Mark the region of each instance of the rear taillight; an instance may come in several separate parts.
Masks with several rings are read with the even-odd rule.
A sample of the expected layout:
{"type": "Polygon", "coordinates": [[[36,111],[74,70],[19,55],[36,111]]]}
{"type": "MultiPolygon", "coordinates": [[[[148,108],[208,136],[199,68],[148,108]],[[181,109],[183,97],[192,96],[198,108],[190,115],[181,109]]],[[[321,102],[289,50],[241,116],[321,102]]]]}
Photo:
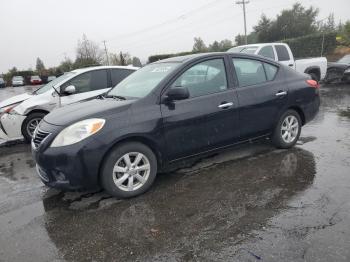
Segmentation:
{"type": "Polygon", "coordinates": [[[307,80],[306,79],[306,83],[311,87],[318,89],[320,86],[318,82],[314,80],[309,80],[311,79],[307,80]]]}

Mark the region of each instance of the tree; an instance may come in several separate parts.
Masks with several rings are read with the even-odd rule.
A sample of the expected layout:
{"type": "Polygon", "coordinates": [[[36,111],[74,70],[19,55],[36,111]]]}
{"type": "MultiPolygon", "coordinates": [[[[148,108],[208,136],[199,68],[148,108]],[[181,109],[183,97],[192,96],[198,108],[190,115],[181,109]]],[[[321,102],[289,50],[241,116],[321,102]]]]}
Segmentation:
{"type": "Polygon", "coordinates": [[[209,45],[208,50],[208,51],[213,52],[220,52],[221,50],[220,45],[218,41],[214,41],[213,43],[209,45]]]}
{"type": "Polygon", "coordinates": [[[38,57],[36,60],[36,69],[37,73],[41,75],[45,69],[45,67],[43,61],[38,57]]]}
{"type": "Polygon", "coordinates": [[[73,63],[70,58],[65,57],[65,58],[60,64],[58,67],[59,71],[63,73],[64,72],[68,72],[72,70],[73,70],[73,63]]]}
{"type": "Polygon", "coordinates": [[[193,49],[192,51],[196,53],[204,52],[208,51],[208,49],[203,40],[200,37],[196,38],[195,36],[194,41],[193,49]]]}
{"type": "Polygon", "coordinates": [[[319,30],[323,32],[333,32],[337,30],[335,22],[334,14],[332,13],[326,18],[328,19],[324,22],[321,21],[319,24],[319,30]]]}
{"type": "Polygon", "coordinates": [[[339,27],[339,40],[340,44],[347,46],[350,46],[350,20],[345,23],[346,24],[341,24],[339,27]]]}
{"type": "Polygon", "coordinates": [[[268,19],[265,14],[262,14],[262,15],[258,23],[258,25],[254,26],[254,31],[257,35],[257,39],[258,38],[260,42],[268,42],[269,40],[269,33],[271,29],[272,25],[272,23],[271,19],[268,19]]]}
{"type": "MultiPolygon", "coordinates": [[[[119,54],[113,53],[109,53],[109,60],[111,65],[121,65],[123,66],[133,64],[133,60],[130,55],[129,53],[120,51],[119,54]]],[[[136,59],[138,59],[137,57],[136,59]]],[[[140,63],[141,65],[141,62],[140,63]]]]}
{"type": "Polygon", "coordinates": [[[228,39],[223,39],[225,40],[221,40],[219,43],[220,49],[220,51],[226,51],[232,47],[233,45],[232,41],[228,39]]]}
{"type": "Polygon", "coordinates": [[[317,8],[311,7],[307,9],[303,7],[300,3],[295,3],[291,9],[284,10],[277,16],[275,20],[270,20],[264,14],[261,18],[257,26],[254,27],[254,31],[257,35],[257,41],[262,42],[272,42],[277,41],[288,38],[293,38],[310,34],[317,32],[318,26],[316,20],[319,11],[317,8]]]}
{"type": "Polygon", "coordinates": [[[119,54],[120,65],[125,66],[131,64],[132,64],[132,62],[130,54],[126,52],[124,54],[121,50],[119,54]]]}
{"type": "Polygon", "coordinates": [[[132,65],[136,67],[142,67],[142,64],[139,58],[137,57],[133,57],[132,61],[132,65]]]}
{"type": "Polygon", "coordinates": [[[100,65],[103,61],[103,57],[102,52],[100,48],[96,43],[91,40],[87,39],[86,35],[84,34],[81,40],[78,41],[78,44],[76,54],[76,59],[74,63],[74,68],[85,67],[85,66],[96,65],[100,65]]]}

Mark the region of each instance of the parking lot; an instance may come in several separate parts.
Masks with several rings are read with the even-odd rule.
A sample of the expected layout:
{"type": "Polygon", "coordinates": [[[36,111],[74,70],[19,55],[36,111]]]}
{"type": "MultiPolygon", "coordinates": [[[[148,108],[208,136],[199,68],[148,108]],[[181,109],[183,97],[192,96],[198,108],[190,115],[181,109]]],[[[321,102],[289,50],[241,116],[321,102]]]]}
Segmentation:
{"type": "MultiPolygon", "coordinates": [[[[295,148],[288,150],[276,150],[266,141],[243,145],[235,149],[229,149],[222,153],[184,163],[171,172],[159,175],[152,189],[144,195],[128,200],[120,200],[112,198],[102,191],[94,192],[62,192],[44,187],[37,177],[29,146],[20,142],[0,147],[0,261],[35,261],[221,261],[350,261],[350,89],[349,85],[321,86],[322,102],[318,116],[303,128],[300,140],[295,148]]],[[[21,92],[32,91],[32,87],[0,89],[0,100],[21,92]]]]}

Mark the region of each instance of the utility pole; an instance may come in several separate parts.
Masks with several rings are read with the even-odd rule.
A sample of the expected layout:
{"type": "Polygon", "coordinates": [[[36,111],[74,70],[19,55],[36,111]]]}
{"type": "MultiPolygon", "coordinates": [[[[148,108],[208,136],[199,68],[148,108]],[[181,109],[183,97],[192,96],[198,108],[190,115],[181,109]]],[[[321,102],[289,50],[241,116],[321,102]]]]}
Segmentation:
{"type": "Polygon", "coordinates": [[[246,9],[245,7],[247,3],[248,5],[249,1],[247,0],[244,0],[240,1],[236,1],[236,4],[242,4],[243,8],[244,19],[244,23],[245,39],[245,44],[248,44],[247,37],[246,19],[246,9]]]}
{"type": "Polygon", "coordinates": [[[109,58],[107,49],[106,45],[106,41],[104,39],[103,44],[104,42],[104,47],[107,61],[107,65],[109,66],[110,65],[109,62],[109,58]]]}

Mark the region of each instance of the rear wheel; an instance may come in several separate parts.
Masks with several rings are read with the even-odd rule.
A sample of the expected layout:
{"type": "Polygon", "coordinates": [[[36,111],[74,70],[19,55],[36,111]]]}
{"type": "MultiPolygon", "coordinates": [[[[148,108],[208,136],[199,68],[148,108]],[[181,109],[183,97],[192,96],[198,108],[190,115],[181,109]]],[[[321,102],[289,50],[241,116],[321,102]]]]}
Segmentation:
{"type": "Polygon", "coordinates": [[[40,122],[44,117],[46,115],[45,113],[37,112],[38,113],[33,113],[28,115],[26,119],[24,121],[22,125],[22,134],[24,138],[27,143],[30,143],[31,140],[33,135],[34,131],[40,122]]]}
{"type": "Polygon", "coordinates": [[[301,132],[301,128],[302,124],[301,119],[298,113],[294,110],[287,110],[281,117],[275,129],[272,137],[272,141],[274,145],[278,148],[284,148],[282,149],[290,148],[294,146],[298,140],[301,132]]]}
{"type": "Polygon", "coordinates": [[[128,142],[116,146],[107,156],[102,166],[101,173],[101,183],[103,188],[111,195],[122,198],[127,198],[139,195],[147,191],[153,183],[155,179],[157,171],[157,160],[152,150],[143,144],[136,142],[128,142]]]}

